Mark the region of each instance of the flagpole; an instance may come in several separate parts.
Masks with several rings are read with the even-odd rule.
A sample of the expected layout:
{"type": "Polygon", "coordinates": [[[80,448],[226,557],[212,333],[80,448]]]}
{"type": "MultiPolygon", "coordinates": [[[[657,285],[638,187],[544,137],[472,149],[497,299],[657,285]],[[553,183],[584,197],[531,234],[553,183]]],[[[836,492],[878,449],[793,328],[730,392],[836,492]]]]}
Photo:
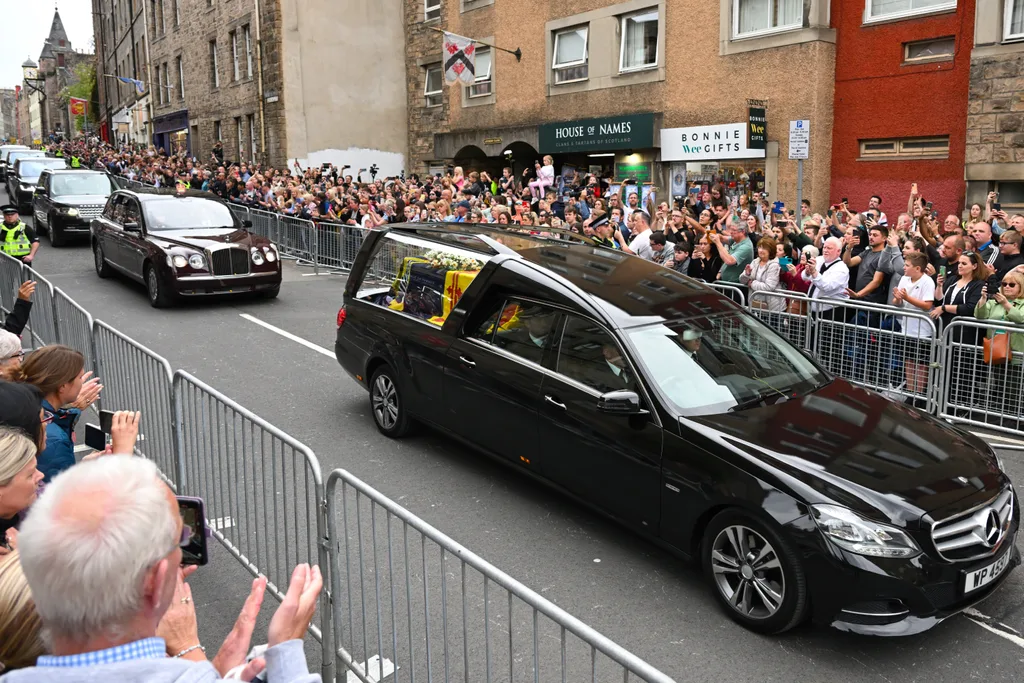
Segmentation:
{"type": "MultiPolygon", "coordinates": [[[[517,47],[514,51],[512,50],[474,39],[470,39],[476,44],[488,47],[514,55],[518,62],[521,61],[522,55],[521,49],[517,47]]],[[[432,30],[444,34],[451,33],[442,29],[434,27],[426,27],[432,30]]]]}

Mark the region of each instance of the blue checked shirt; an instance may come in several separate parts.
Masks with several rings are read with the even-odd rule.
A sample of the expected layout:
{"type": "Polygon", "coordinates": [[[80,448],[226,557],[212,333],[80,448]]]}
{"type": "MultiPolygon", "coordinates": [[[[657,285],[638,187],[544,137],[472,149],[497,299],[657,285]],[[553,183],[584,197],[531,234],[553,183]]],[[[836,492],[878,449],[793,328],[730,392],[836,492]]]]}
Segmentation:
{"type": "Polygon", "coordinates": [[[145,659],[162,659],[167,657],[165,640],[158,637],[151,637],[103,650],[72,655],[62,656],[45,655],[38,657],[36,667],[53,667],[78,668],[117,663],[134,660],[145,659]]]}

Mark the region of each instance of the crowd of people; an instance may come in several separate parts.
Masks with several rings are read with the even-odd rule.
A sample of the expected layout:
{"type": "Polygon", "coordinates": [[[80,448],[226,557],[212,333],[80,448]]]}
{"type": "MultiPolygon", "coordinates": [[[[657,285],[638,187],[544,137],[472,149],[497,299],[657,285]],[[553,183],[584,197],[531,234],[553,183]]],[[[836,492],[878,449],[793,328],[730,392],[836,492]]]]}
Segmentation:
{"type": "Polygon", "coordinates": [[[31,311],[35,282],[24,282],[0,332],[0,673],[3,681],[182,681],[255,680],[312,683],[321,676],[309,673],[302,645],[324,583],[318,567],[296,566],[283,601],[269,623],[265,651],[249,649],[267,584],[264,577],[256,579],[234,627],[215,656],[208,660],[199,638],[198,619],[187,578],[198,568],[182,566],[183,550],[194,532],[184,524],[177,499],[151,461],[134,456],[141,414],[124,410],[113,413],[107,448],[76,457],[75,433],[80,417],[102,395],[103,383],[87,371],[80,351],[60,344],[41,347],[25,357],[21,337],[31,311]]]}

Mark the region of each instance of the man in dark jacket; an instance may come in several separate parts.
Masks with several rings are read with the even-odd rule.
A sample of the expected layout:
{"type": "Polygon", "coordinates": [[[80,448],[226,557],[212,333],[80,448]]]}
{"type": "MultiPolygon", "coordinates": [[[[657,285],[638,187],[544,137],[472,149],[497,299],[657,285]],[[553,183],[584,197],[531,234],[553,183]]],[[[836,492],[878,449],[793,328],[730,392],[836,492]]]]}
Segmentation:
{"type": "Polygon", "coordinates": [[[6,317],[3,328],[9,332],[20,337],[28,322],[32,304],[31,297],[34,292],[36,285],[36,281],[26,281],[18,289],[17,297],[11,310],[6,317]]]}

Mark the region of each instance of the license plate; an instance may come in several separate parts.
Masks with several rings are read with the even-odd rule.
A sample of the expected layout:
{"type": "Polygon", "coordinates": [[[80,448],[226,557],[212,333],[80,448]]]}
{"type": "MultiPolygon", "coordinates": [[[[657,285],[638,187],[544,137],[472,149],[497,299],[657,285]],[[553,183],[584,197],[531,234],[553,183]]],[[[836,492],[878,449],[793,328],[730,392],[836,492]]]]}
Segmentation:
{"type": "Polygon", "coordinates": [[[1009,564],[1012,552],[1007,551],[997,560],[991,564],[982,568],[965,574],[964,581],[964,593],[966,594],[981,588],[995,580],[1005,571],[1009,564]]]}

